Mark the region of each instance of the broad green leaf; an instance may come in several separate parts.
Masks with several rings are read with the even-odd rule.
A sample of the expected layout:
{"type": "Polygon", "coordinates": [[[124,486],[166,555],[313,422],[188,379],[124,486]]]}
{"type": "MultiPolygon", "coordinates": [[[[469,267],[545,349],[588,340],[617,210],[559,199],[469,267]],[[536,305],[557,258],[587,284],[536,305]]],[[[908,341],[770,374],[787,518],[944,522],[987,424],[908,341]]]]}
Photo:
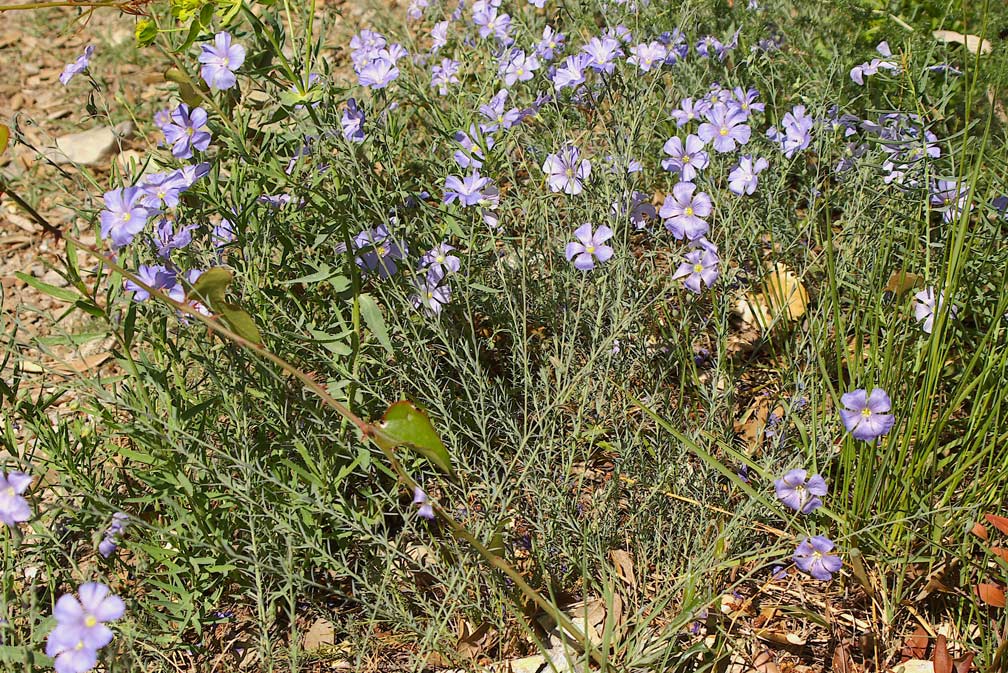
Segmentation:
{"type": "Polygon", "coordinates": [[[0,155],[2,155],[6,149],[8,145],[9,141],[10,133],[9,127],[3,124],[0,124],[0,155]]]}
{"type": "Polygon", "coordinates": [[[194,296],[214,310],[218,312],[218,306],[225,303],[225,292],[233,280],[233,274],[230,270],[223,267],[214,267],[202,273],[193,285],[189,295],[194,296]]]}
{"type": "Polygon", "coordinates": [[[254,321],[249,314],[236,304],[225,302],[219,305],[219,313],[226,322],[231,331],[245,339],[258,345],[262,345],[262,341],[260,333],[254,321]]]}
{"type": "Polygon", "coordinates": [[[135,39],[137,47],[142,48],[151,45],[157,37],[158,31],[156,23],[152,20],[148,18],[144,18],[137,22],[135,29],[135,39]]]}
{"type": "Polygon", "coordinates": [[[391,342],[388,335],[388,331],[379,306],[374,298],[367,294],[361,294],[358,299],[361,315],[370,331],[372,332],[391,358],[394,353],[391,342]]]}
{"type": "Polygon", "coordinates": [[[391,405],[386,411],[381,422],[376,425],[382,433],[393,441],[389,442],[381,437],[375,438],[379,445],[391,450],[397,446],[408,446],[424,456],[449,475],[454,475],[454,471],[448,451],[437,434],[427,414],[406,399],[391,405]]]}
{"type": "Polygon", "coordinates": [[[80,294],[73,290],[57,287],[44,282],[28,274],[21,272],[16,272],[15,276],[35,289],[48,295],[65,302],[75,302],[80,298],[80,294]]]}

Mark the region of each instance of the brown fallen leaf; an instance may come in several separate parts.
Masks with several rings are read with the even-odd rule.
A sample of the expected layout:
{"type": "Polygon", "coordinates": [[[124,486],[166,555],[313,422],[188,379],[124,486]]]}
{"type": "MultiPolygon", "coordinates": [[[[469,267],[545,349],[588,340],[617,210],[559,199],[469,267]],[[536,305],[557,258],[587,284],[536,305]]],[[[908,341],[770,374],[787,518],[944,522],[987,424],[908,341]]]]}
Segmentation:
{"type": "Polygon", "coordinates": [[[984,526],[978,522],[973,525],[971,532],[973,534],[984,541],[988,540],[988,532],[985,526],[984,526]]]}
{"type": "Polygon", "coordinates": [[[630,586],[635,587],[637,582],[634,570],[634,564],[632,556],[627,551],[619,549],[610,550],[610,558],[618,576],[630,586]]]}
{"type": "Polygon", "coordinates": [[[990,548],[990,552],[994,554],[1002,559],[1006,562],[1008,562],[1008,549],[1003,547],[999,547],[995,546],[990,548]]]}
{"type": "Polygon", "coordinates": [[[762,640],[787,647],[802,647],[807,643],[806,639],[795,633],[787,633],[774,629],[765,628],[763,629],[754,629],[753,634],[758,638],[762,640]]]}
{"type": "Polygon", "coordinates": [[[977,594],[981,601],[993,607],[1002,608],[1006,608],[1006,597],[1003,588],[995,584],[983,583],[977,585],[975,589],[977,594]]]}
{"type": "Polygon", "coordinates": [[[799,278],[784,264],[777,262],[760,284],[760,292],[749,292],[736,303],[735,311],[745,323],[756,324],[764,331],[768,331],[776,324],[796,321],[806,313],[809,300],[807,291],[799,278]]]}
{"type": "Polygon", "coordinates": [[[985,54],[989,54],[992,50],[992,44],[987,40],[975,35],[946,30],[937,30],[932,33],[935,38],[942,42],[951,43],[963,44],[967,50],[974,54],[978,53],[985,54]]]}
{"type": "Polygon", "coordinates": [[[898,295],[902,295],[913,289],[922,283],[924,277],[905,271],[894,271],[890,276],[886,284],[882,290],[886,292],[892,292],[898,295]]]}
{"type": "Polygon", "coordinates": [[[842,642],[834,650],[832,658],[832,670],[836,673],[857,673],[857,668],[847,644],[842,642]]]}
{"type": "Polygon", "coordinates": [[[987,521],[998,530],[1008,536],[1008,518],[987,513],[983,515],[987,521]]]}
{"type": "Polygon", "coordinates": [[[914,659],[922,659],[926,654],[928,644],[929,640],[928,633],[923,626],[919,625],[912,635],[908,636],[901,651],[901,655],[905,660],[914,659]]]}
{"type": "Polygon", "coordinates": [[[893,667],[893,673],[934,673],[934,667],[933,662],[920,659],[912,659],[901,663],[893,667]]]}
{"type": "Polygon", "coordinates": [[[934,669],[934,673],[952,673],[952,669],[953,665],[952,658],[948,653],[947,640],[944,635],[939,635],[937,639],[932,657],[932,661],[934,669]]]}

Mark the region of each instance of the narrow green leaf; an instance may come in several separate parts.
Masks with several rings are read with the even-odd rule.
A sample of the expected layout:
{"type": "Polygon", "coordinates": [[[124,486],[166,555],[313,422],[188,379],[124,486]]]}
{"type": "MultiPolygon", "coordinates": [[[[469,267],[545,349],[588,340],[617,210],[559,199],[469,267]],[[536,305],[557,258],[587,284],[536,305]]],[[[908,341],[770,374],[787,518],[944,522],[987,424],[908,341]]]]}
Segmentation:
{"type": "Polygon", "coordinates": [[[6,149],[8,145],[9,141],[10,133],[9,127],[3,124],[0,124],[0,155],[2,155],[6,149]]]}
{"type": "Polygon", "coordinates": [[[238,305],[233,303],[225,302],[218,305],[219,313],[226,322],[231,331],[245,339],[258,345],[262,345],[262,341],[260,333],[257,326],[251,316],[238,305]]]}
{"type": "Polygon", "coordinates": [[[389,442],[381,437],[375,438],[379,445],[391,450],[397,446],[408,446],[424,456],[449,475],[455,475],[451,460],[446,448],[437,434],[427,414],[409,401],[403,400],[391,405],[386,411],[381,422],[376,425],[384,435],[394,441],[389,442]]]}
{"type": "Polygon", "coordinates": [[[365,322],[368,328],[375,336],[390,357],[394,354],[391,342],[389,338],[387,328],[379,306],[374,298],[367,294],[361,294],[358,299],[361,315],[365,322]]]}
{"type": "Polygon", "coordinates": [[[35,289],[48,295],[65,302],[74,302],[81,297],[79,293],[73,290],[54,286],[44,282],[28,274],[21,272],[16,272],[15,276],[35,289]]]}

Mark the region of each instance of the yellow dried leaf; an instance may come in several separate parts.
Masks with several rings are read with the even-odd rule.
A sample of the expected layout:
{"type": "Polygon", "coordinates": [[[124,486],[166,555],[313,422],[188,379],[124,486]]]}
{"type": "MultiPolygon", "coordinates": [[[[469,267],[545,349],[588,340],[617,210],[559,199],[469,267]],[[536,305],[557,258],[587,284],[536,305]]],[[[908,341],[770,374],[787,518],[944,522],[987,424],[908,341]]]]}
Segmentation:
{"type": "Polygon", "coordinates": [[[902,295],[918,286],[924,278],[922,276],[905,271],[894,271],[889,278],[883,289],[886,292],[892,292],[898,295],[902,295]]]}
{"type": "Polygon", "coordinates": [[[785,264],[777,263],[764,279],[759,293],[748,293],[736,303],[736,311],[744,322],[757,325],[766,332],[779,322],[794,322],[806,313],[809,300],[807,291],[799,278],[785,264]]]}
{"type": "Polygon", "coordinates": [[[937,30],[933,32],[933,36],[940,41],[948,43],[956,43],[965,45],[966,49],[972,53],[989,54],[992,50],[992,46],[990,42],[975,35],[946,30],[937,30]]]}

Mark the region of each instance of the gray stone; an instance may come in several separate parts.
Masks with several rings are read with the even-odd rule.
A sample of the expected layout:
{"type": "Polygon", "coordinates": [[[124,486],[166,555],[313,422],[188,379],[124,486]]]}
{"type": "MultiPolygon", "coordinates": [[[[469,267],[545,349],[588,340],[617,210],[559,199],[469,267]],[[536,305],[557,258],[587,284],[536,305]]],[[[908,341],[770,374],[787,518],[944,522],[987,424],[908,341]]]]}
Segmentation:
{"type": "Polygon", "coordinates": [[[95,168],[107,166],[109,159],[121,150],[123,142],[133,134],[134,128],[132,122],[123,122],[111,128],[105,127],[59,137],[56,142],[56,147],[43,150],[43,154],[50,160],[57,164],[75,164],[95,168]]]}

